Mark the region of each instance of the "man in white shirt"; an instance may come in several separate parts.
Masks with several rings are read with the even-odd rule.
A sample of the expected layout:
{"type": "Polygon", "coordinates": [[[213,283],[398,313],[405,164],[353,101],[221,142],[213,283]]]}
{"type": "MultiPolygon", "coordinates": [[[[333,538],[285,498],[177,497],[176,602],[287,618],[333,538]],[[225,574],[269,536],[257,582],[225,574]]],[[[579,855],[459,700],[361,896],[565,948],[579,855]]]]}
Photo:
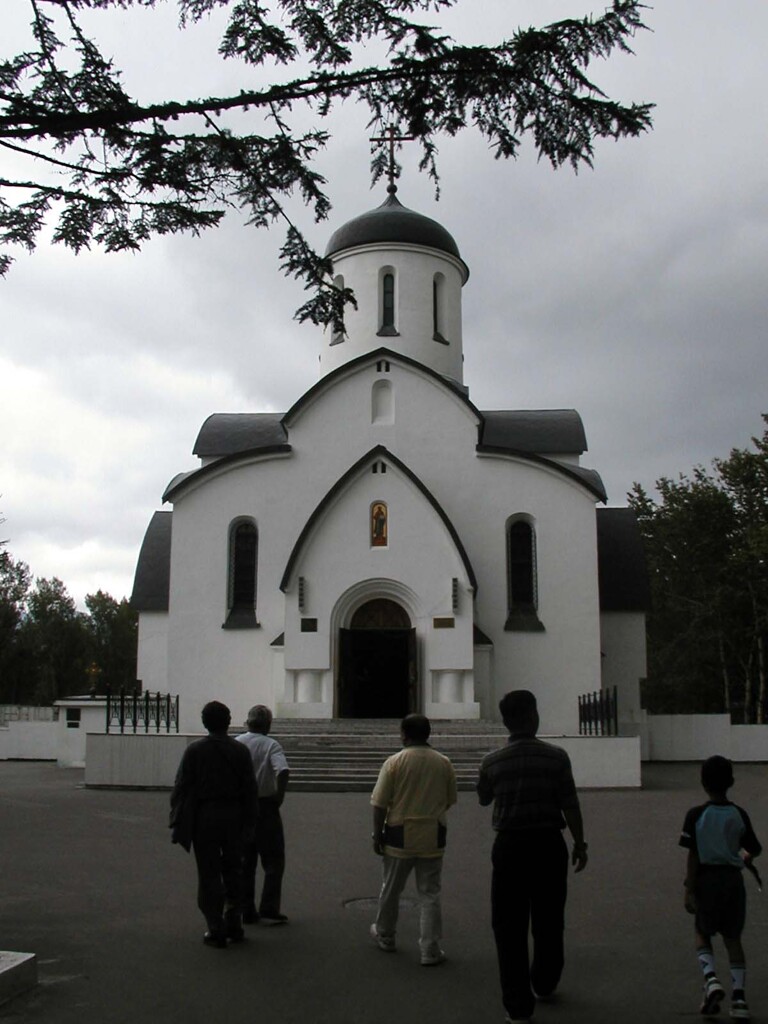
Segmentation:
{"type": "Polygon", "coordinates": [[[256,822],[253,839],[246,843],[243,864],[243,923],[286,924],[289,918],[280,911],[282,881],[285,864],[285,842],[280,810],[289,780],[289,767],[281,745],[269,735],[273,718],[271,710],[262,704],[250,708],[247,719],[248,732],[239,735],[235,738],[247,747],[251,755],[257,787],[259,812],[256,822]],[[258,910],[255,902],[256,874],[259,859],[264,873],[264,880],[258,910]]]}
{"type": "Polygon", "coordinates": [[[383,879],[376,922],[371,927],[371,936],[383,952],[395,952],[395,937],[400,895],[410,873],[414,871],[420,906],[420,949],[422,966],[435,966],[445,961],[445,954],[441,948],[442,922],[440,897],[442,860],[446,838],[446,810],[457,801],[456,776],[450,760],[430,747],[428,740],[431,730],[429,719],[420,714],[410,714],[401,721],[402,750],[384,762],[371,797],[373,812],[373,850],[383,857],[383,879]]]}

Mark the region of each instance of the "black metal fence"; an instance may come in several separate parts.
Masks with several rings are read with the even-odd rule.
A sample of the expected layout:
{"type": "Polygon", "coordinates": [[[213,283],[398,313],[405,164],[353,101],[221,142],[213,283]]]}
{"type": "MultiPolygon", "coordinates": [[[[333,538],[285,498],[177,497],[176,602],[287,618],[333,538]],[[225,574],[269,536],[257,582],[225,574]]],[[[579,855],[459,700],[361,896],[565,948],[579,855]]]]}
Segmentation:
{"type": "Polygon", "coordinates": [[[128,694],[122,688],[116,695],[108,691],[106,695],[106,732],[114,731],[122,733],[131,732],[179,732],[179,695],[134,691],[128,694]]]}
{"type": "Polygon", "coordinates": [[[584,695],[578,697],[579,715],[579,735],[608,736],[618,736],[618,721],[617,688],[613,687],[584,695]]]}

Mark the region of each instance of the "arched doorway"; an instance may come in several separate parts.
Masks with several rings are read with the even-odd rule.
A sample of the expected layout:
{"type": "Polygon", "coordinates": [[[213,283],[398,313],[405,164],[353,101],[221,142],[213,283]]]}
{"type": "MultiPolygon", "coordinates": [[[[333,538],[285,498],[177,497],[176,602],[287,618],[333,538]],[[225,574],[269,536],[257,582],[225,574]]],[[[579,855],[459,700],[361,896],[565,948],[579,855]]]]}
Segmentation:
{"type": "Polygon", "coordinates": [[[368,601],[357,609],[352,617],[349,628],[340,630],[337,700],[338,717],[371,718],[400,718],[415,709],[416,670],[415,635],[407,612],[396,602],[384,597],[368,601]]]}

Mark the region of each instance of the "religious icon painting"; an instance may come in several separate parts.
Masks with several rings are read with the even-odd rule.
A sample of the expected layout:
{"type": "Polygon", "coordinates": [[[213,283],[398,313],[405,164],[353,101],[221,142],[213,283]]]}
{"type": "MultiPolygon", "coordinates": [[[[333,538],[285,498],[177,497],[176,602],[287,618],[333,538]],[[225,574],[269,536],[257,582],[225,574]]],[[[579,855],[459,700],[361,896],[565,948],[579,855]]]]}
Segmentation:
{"type": "Polygon", "coordinates": [[[383,502],[378,501],[371,504],[370,517],[370,534],[372,547],[386,547],[388,543],[388,514],[387,505],[383,502]]]}

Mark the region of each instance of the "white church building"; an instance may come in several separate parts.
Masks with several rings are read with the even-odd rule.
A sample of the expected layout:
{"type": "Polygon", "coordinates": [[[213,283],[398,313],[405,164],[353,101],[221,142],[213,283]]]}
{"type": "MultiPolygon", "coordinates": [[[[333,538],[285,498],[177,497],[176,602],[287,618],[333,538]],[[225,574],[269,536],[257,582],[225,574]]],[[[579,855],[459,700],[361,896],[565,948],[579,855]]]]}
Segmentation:
{"type": "Polygon", "coordinates": [[[598,472],[581,464],[587,445],[581,418],[574,410],[481,410],[474,405],[463,379],[462,292],[470,274],[455,241],[441,224],[402,206],[391,184],[385,203],[339,227],[327,244],[337,284],[353,289],[358,307],[346,310],[345,334],[319,333],[321,378],[284,413],[213,414],[203,423],[193,449],[200,465],[171,479],[162,500],[173,508],[153,514],[139,555],[132,601],[139,614],[138,675],[145,689],[179,693],[181,730],[199,731],[199,708],[213,697],[229,704],[237,723],[255,702],[270,705],[278,716],[296,718],[397,718],[412,710],[439,719],[498,719],[497,700],[510,688],[529,688],[538,698],[543,733],[578,734],[578,696],[616,685],[621,730],[632,734],[639,719],[639,681],[645,674],[645,618],[647,587],[641,542],[633,515],[628,509],[598,508],[607,498],[598,472]]]}

